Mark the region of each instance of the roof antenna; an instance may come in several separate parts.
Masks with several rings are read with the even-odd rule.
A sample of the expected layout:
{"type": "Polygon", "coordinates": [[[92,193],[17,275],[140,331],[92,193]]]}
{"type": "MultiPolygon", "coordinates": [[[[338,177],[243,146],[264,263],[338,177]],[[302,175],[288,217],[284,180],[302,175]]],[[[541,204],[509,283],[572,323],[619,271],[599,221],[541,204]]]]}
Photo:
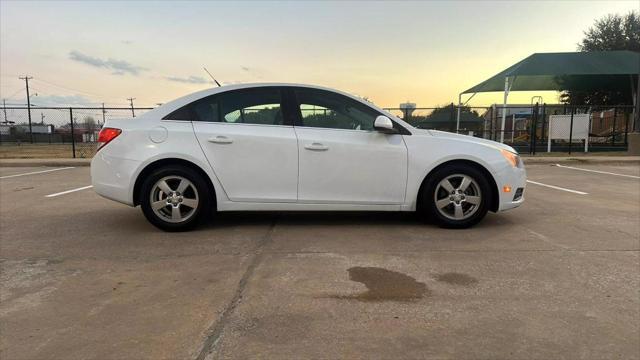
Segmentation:
{"type": "Polygon", "coordinates": [[[221,87],[220,83],[216,80],[206,68],[207,67],[203,67],[203,68],[207,73],[213,80],[218,86],[219,87],[221,87]]]}

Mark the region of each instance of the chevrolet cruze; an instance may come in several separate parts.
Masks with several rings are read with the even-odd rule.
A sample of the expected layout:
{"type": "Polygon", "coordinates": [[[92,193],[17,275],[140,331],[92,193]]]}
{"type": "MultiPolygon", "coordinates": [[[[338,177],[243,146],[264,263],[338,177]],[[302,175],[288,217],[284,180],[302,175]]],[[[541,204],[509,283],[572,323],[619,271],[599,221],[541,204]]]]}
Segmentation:
{"type": "Polygon", "coordinates": [[[187,230],[216,211],[416,211],[445,227],[464,228],[476,224],[490,211],[496,212],[518,207],[523,201],[526,176],[522,162],[513,148],[493,141],[438,131],[418,129],[368,102],[342,92],[316,86],[289,84],[242,84],[209,89],[174,100],[136,118],[107,121],[99,134],[99,149],[91,164],[92,185],[96,192],[104,197],[132,206],[140,206],[145,217],[158,228],[169,231],[187,230]]]}

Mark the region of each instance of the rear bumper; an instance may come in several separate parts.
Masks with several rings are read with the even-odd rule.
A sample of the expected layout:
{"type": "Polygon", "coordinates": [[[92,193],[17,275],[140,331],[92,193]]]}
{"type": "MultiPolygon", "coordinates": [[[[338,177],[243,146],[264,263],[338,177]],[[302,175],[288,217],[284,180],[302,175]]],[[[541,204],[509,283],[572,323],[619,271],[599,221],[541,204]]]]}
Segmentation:
{"type": "Polygon", "coordinates": [[[499,200],[500,202],[498,211],[503,211],[518,207],[524,202],[526,185],[526,171],[524,167],[518,168],[509,167],[502,172],[496,179],[499,193],[499,200]],[[519,188],[523,189],[520,197],[515,199],[516,193],[519,188]],[[505,186],[509,186],[511,188],[511,192],[504,192],[503,190],[505,186]]]}
{"type": "Polygon", "coordinates": [[[133,197],[134,175],[141,163],[137,161],[113,157],[108,155],[103,152],[99,152],[93,158],[91,162],[91,181],[95,192],[104,197],[127,205],[134,206],[133,197]]]}

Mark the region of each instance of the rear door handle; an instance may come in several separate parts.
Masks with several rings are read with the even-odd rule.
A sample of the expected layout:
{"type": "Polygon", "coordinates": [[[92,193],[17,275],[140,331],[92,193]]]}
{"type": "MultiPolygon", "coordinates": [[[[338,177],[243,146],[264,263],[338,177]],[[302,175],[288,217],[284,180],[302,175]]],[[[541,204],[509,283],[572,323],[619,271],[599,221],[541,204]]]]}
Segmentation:
{"type": "Polygon", "coordinates": [[[232,139],[225,136],[219,135],[218,136],[212,137],[207,140],[212,143],[223,144],[230,144],[234,141],[232,139]]]}
{"type": "Polygon", "coordinates": [[[313,142],[315,143],[304,145],[305,149],[315,151],[325,151],[329,149],[329,147],[317,142],[313,142]]]}

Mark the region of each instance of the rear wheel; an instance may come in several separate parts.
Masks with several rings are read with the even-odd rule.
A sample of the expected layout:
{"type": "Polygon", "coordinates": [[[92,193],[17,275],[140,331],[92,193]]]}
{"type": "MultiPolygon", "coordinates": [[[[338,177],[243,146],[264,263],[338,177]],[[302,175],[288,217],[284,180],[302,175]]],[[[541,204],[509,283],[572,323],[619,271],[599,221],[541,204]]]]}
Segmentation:
{"type": "Polygon", "coordinates": [[[433,219],[441,226],[451,228],[466,228],[474,225],[484,218],[488,210],[488,203],[491,196],[491,189],[488,182],[483,173],[470,166],[461,164],[452,164],[438,170],[429,178],[422,195],[422,205],[427,210],[429,217],[433,219]]]}
{"type": "Polygon", "coordinates": [[[207,184],[200,174],[189,168],[177,165],[173,165],[160,168],[152,172],[142,185],[140,193],[140,203],[144,215],[154,226],[166,231],[183,231],[193,228],[201,219],[209,214],[211,196],[207,184]]]}

